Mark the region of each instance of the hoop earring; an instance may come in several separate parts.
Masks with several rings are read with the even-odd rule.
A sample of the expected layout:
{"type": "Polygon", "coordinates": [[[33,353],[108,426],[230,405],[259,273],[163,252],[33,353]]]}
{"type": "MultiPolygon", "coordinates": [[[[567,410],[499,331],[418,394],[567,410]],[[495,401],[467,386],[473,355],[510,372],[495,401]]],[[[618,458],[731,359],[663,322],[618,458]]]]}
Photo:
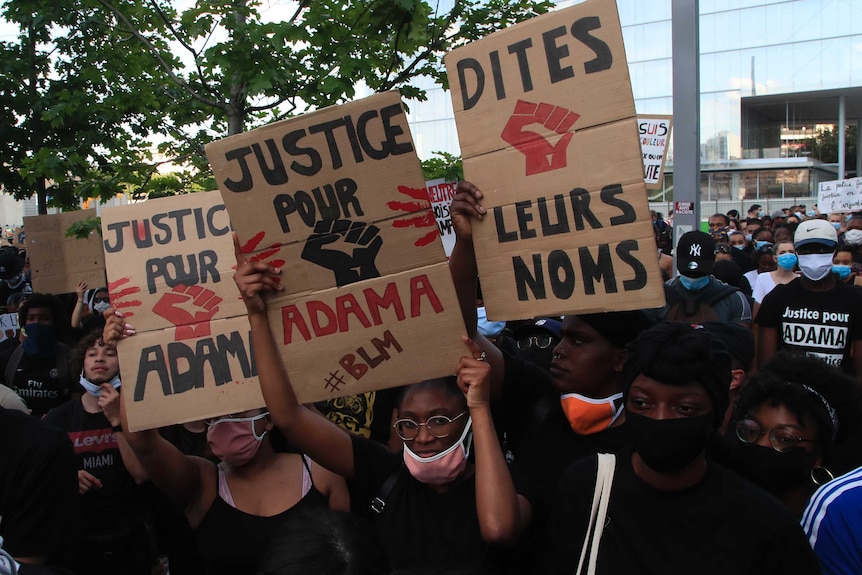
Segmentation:
{"type": "Polygon", "coordinates": [[[818,486],[821,486],[830,481],[834,480],[834,476],[832,472],[826,468],[822,466],[814,466],[810,471],[810,476],[813,483],[818,486]],[[815,471],[819,471],[822,475],[819,481],[815,474],[815,471]],[[827,477],[829,478],[824,481],[822,480],[827,477]]]}

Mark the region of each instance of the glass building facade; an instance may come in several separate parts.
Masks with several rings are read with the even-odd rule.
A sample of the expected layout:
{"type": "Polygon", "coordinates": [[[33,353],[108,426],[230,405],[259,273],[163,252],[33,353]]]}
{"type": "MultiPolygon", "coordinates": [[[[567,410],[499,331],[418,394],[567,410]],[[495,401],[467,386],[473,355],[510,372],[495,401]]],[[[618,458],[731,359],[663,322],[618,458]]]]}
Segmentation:
{"type": "MultiPolygon", "coordinates": [[[[700,113],[702,201],[781,200],[815,195],[818,182],[837,178],[835,159],[819,157],[811,140],[819,130],[832,129],[839,121],[839,97],[844,96],[847,125],[851,127],[851,146],[855,151],[859,120],[862,116],[862,0],[700,0],[700,113]]],[[[672,114],[672,63],[671,0],[617,0],[637,114],[672,114]]],[[[429,102],[411,104],[410,120],[420,157],[427,158],[435,151],[459,152],[449,93],[435,87],[428,92],[429,102]]],[[[653,192],[652,202],[673,201],[672,149],[664,189],[653,192]]],[[[856,153],[846,158],[846,177],[856,176],[856,153]]],[[[560,8],[579,2],[559,2],[560,8]]]]}

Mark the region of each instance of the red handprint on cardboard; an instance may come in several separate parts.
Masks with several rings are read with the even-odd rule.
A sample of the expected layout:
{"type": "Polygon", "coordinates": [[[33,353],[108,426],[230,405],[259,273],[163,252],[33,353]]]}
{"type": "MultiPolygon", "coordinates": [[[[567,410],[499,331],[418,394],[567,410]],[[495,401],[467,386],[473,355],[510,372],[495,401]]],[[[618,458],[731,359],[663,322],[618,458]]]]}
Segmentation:
{"type": "Polygon", "coordinates": [[[518,99],[513,114],[508,121],[501,134],[502,139],[526,156],[526,175],[528,176],[564,168],[567,164],[566,151],[574,133],[569,131],[580,115],[567,109],[552,104],[542,103],[536,104],[518,99]],[[563,136],[553,146],[543,135],[523,129],[533,124],[538,124],[563,136]]]}
{"type": "Polygon", "coordinates": [[[179,283],[170,292],[164,293],[153,308],[153,312],[171,322],[176,326],[175,341],[198,338],[210,335],[211,330],[210,322],[219,309],[218,305],[223,300],[214,291],[196,285],[188,286],[179,283]]]}
{"type": "Polygon", "coordinates": [[[131,277],[123,277],[113,282],[109,282],[108,287],[110,296],[111,304],[116,310],[124,310],[124,317],[129,318],[134,316],[134,313],[127,308],[141,306],[142,302],[138,299],[125,299],[127,297],[140,292],[142,288],[131,285],[125,285],[130,283],[131,277]]]}
{"type": "Polygon", "coordinates": [[[439,235],[439,231],[434,214],[430,206],[426,188],[413,188],[405,186],[398,186],[399,192],[417,201],[402,202],[398,201],[391,201],[386,204],[390,209],[410,213],[421,212],[413,217],[402,218],[394,220],[393,227],[397,228],[412,227],[420,228],[425,227],[434,227],[429,232],[415,241],[414,246],[421,247],[427,245],[432,242],[439,235]]]}

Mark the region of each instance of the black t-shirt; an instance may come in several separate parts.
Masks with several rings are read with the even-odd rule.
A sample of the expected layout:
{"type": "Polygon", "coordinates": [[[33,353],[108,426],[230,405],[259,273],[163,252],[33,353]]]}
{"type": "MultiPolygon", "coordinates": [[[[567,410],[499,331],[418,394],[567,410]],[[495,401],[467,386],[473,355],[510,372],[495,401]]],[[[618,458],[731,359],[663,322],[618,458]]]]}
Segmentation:
{"type": "MultiPolygon", "coordinates": [[[[818,574],[819,570],[816,559],[799,524],[788,509],[771,496],[713,461],[709,460],[706,476],[697,485],[681,491],[660,491],[643,482],[632,470],[630,450],[617,455],[608,513],[599,549],[597,574],[634,574],[765,575],[818,574]]],[[[594,455],[570,467],[561,479],[557,503],[547,530],[543,573],[571,575],[576,569],[588,523],[597,474],[597,459],[594,455]]]]}
{"type": "Polygon", "coordinates": [[[78,482],[73,449],[66,434],[57,429],[18,411],[0,408],[0,518],[0,536],[4,538],[3,548],[12,555],[20,557],[43,556],[50,562],[58,560],[71,536],[78,515],[78,482]]]}
{"type": "Polygon", "coordinates": [[[778,329],[778,350],[784,349],[816,357],[831,365],[842,368],[852,374],[851,350],[853,341],[862,338],[862,292],[840,281],[829,291],[817,292],[806,290],[802,285],[802,279],[796,279],[787,284],[778,285],[764,298],[756,319],[757,325],[778,329]]]}
{"type": "MultiPolygon", "coordinates": [[[[53,355],[45,357],[36,357],[23,352],[12,380],[6,381],[6,385],[15,391],[26,403],[31,410],[31,415],[41,418],[50,410],[61,406],[69,400],[77,382],[73,381],[68,366],[59,366],[58,362],[61,355],[53,355]]],[[[19,346],[0,353],[0,376],[5,377],[6,366],[19,346]]],[[[68,359],[68,353],[64,356],[68,359]]]]}
{"type": "Polygon", "coordinates": [[[476,508],[475,480],[472,476],[440,494],[413,478],[403,465],[401,453],[393,453],[376,442],[352,435],[355,475],[352,493],[357,499],[356,508],[365,511],[367,518],[374,522],[375,529],[393,570],[419,569],[444,573],[459,571],[494,573],[493,554],[481,536],[476,508]],[[384,483],[395,472],[400,476],[385,499],[386,506],[381,514],[370,511],[371,500],[378,496],[384,483]]]}
{"type": "Polygon", "coordinates": [[[81,497],[81,520],[77,526],[78,535],[85,541],[99,543],[121,539],[143,522],[144,514],[142,491],[128,472],[121,456],[115,432],[103,413],[88,413],[83,407],[81,399],[75,399],[48,413],[45,421],[67,432],[74,449],[78,468],[87,471],[99,479],[103,487],[90,490],[81,497]]]}

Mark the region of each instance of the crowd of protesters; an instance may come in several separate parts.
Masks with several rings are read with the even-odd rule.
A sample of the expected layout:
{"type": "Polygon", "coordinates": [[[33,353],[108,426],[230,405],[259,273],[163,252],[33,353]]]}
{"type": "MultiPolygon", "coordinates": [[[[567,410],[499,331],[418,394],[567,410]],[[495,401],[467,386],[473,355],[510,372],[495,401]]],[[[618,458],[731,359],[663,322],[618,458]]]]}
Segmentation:
{"type": "Polygon", "coordinates": [[[133,433],[127,427],[116,342],[136,335],[134,326],[111,306],[108,288],[80,283],[73,294],[33,293],[25,251],[0,247],[0,301],[19,320],[0,345],[0,573],[172,574],[665,573],[862,573],[862,289],[862,214],[830,214],[800,205],[766,215],[760,205],[708,217],[708,230],[684,233],[674,246],[672,225],[653,212],[657,264],[666,280],[664,308],[537,318],[509,323],[489,320],[484,311],[472,238],[473,224],[486,216],[480,188],[462,181],[450,209],[457,240],[449,264],[466,328],[462,357],[447,379],[391,382],[394,389],[313,405],[300,405],[270,329],[265,300],[291,279],[278,268],[244,257],[237,243],[235,283],[248,312],[255,366],[266,406],[206,420],[133,433]]]}

